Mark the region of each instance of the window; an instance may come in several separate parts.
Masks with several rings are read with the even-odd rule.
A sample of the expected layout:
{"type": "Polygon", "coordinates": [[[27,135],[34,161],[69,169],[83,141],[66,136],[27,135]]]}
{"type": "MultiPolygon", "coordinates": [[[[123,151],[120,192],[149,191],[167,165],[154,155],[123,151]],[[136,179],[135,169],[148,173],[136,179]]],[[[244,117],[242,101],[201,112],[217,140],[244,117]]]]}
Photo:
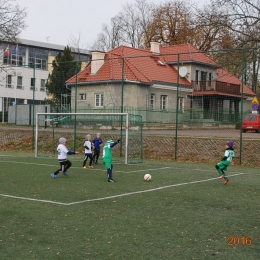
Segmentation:
{"type": "MultiPolygon", "coordinates": [[[[16,45],[10,45],[8,49],[7,55],[4,55],[3,62],[5,64],[11,64],[16,66],[20,66],[24,65],[25,61],[25,58],[26,48],[27,47],[18,45],[14,44],[16,45]]],[[[7,50],[7,46],[4,44],[0,44],[0,49],[1,47],[4,51],[7,50]]]]}
{"type": "Polygon", "coordinates": [[[199,72],[200,71],[196,70],[195,78],[196,84],[198,84],[199,78],[199,72]]]}
{"type": "Polygon", "coordinates": [[[151,94],[150,107],[150,109],[154,110],[155,108],[155,94],[151,94]]]}
{"type": "Polygon", "coordinates": [[[95,107],[103,107],[103,94],[95,94],[95,107]]]}
{"type": "Polygon", "coordinates": [[[208,85],[211,86],[212,77],[212,73],[209,73],[209,80],[208,85]]]}
{"type": "Polygon", "coordinates": [[[86,93],[80,93],[79,96],[79,100],[86,100],[86,93]]]}
{"type": "Polygon", "coordinates": [[[185,112],[184,111],[184,97],[179,97],[179,109],[178,107],[179,111],[185,112]]]}
{"type": "Polygon", "coordinates": [[[35,65],[35,68],[46,70],[47,66],[48,56],[48,50],[44,49],[29,47],[29,60],[28,62],[30,67],[34,68],[35,65]]]}
{"type": "Polygon", "coordinates": [[[40,87],[40,91],[45,91],[46,80],[45,79],[41,79],[41,80],[40,84],[41,82],[40,87]]]}
{"type": "Polygon", "coordinates": [[[201,71],[201,81],[206,81],[207,79],[207,72],[201,71]]]}
{"type": "Polygon", "coordinates": [[[17,76],[17,89],[22,89],[23,88],[22,84],[23,78],[22,76],[17,76]]]}
{"type": "Polygon", "coordinates": [[[11,88],[12,88],[12,75],[7,75],[6,80],[6,87],[11,88]]]}
{"type": "Polygon", "coordinates": [[[201,99],[198,100],[194,102],[197,102],[197,108],[202,108],[203,103],[201,99]]]}
{"type": "MultiPolygon", "coordinates": [[[[31,85],[30,89],[33,90],[35,87],[35,78],[31,78],[31,85]]],[[[35,90],[36,90],[36,89],[35,88],[35,90]]]]}
{"type": "Polygon", "coordinates": [[[166,110],[167,108],[167,95],[161,95],[160,100],[160,109],[162,110],[166,110]]]}
{"type": "Polygon", "coordinates": [[[223,100],[218,100],[217,103],[218,109],[223,109],[223,100]]]}
{"type": "Polygon", "coordinates": [[[257,119],[256,116],[252,115],[254,116],[250,115],[248,115],[243,119],[246,120],[255,121],[257,119]]]}

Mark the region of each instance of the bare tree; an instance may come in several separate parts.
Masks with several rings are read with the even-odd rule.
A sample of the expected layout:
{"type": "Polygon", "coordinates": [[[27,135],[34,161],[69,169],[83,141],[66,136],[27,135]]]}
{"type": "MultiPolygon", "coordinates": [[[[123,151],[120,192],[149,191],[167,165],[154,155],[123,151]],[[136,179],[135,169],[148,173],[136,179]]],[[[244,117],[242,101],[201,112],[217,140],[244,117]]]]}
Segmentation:
{"type": "Polygon", "coordinates": [[[147,47],[146,44],[147,40],[146,39],[150,37],[148,30],[148,25],[151,21],[152,8],[153,4],[149,4],[146,0],[135,0],[137,1],[133,4],[126,3],[128,4],[122,6],[122,11],[117,15],[110,20],[110,24],[103,24],[102,31],[97,37],[97,40],[93,43],[92,49],[97,49],[102,51],[106,51],[114,48],[120,45],[125,45],[137,48],[147,47]]]}
{"type": "Polygon", "coordinates": [[[151,3],[149,3],[145,0],[136,0],[134,4],[129,4],[123,5],[123,11],[119,13],[118,17],[121,21],[120,28],[125,44],[136,48],[140,48],[149,47],[151,39],[149,30],[149,26],[152,22],[152,15],[155,5],[151,3]]]}
{"type": "Polygon", "coordinates": [[[152,36],[150,33],[150,32],[149,28],[152,22],[153,18],[152,16],[153,12],[153,11],[156,7],[156,5],[152,3],[149,3],[145,0],[136,0],[136,5],[139,15],[139,23],[142,30],[140,34],[140,39],[141,43],[139,47],[149,48],[150,47],[150,43],[152,40],[152,36]]]}
{"type": "MultiPolygon", "coordinates": [[[[226,52],[226,55],[217,55],[216,59],[219,63],[237,76],[243,77],[245,83],[252,88],[253,91],[258,92],[259,81],[260,53],[259,49],[260,39],[260,0],[211,0],[212,10],[206,14],[204,12],[204,18],[208,23],[213,16],[214,23],[216,27],[221,27],[223,31],[228,35],[232,35],[233,39],[229,41],[229,45],[226,46],[227,41],[219,41],[218,48],[238,48],[244,49],[243,62],[242,59],[242,51],[231,50],[226,52]],[[246,70],[242,71],[241,65],[242,61],[246,70]]],[[[222,32],[222,39],[228,39],[223,34],[222,32]]]]}
{"type": "Polygon", "coordinates": [[[106,51],[115,48],[124,43],[121,30],[120,29],[120,19],[118,16],[111,18],[110,25],[106,24],[103,24],[102,28],[102,32],[98,34],[97,38],[93,45],[92,45],[91,49],[96,50],[102,51],[106,51]]]}
{"type": "Polygon", "coordinates": [[[0,18],[1,16],[0,23],[0,41],[18,42],[17,36],[21,33],[21,31],[26,28],[25,20],[26,14],[27,16],[26,10],[25,8],[21,8],[16,2],[15,0],[0,0],[0,18]]]}
{"type": "Polygon", "coordinates": [[[259,17],[260,11],[260,0],[211,0],[211,4],[217,9],[219,10],[219,23],[223,23],[224,26],[237,33],[246,36],[247,40],[251,40],[260,42],[260,15],[259,17]]]}
{"type": "Polygon", "coordinates": [[[68,41],[68,46],[71,48],[72,52],[76,54],[74,58],[75,58],[75,60],[81,61],[82,55],[83,54],[87,54],[87,45],[86,43],[82,41],[81,33],[79,32],[75,35],[71,34],[68,41]]]}

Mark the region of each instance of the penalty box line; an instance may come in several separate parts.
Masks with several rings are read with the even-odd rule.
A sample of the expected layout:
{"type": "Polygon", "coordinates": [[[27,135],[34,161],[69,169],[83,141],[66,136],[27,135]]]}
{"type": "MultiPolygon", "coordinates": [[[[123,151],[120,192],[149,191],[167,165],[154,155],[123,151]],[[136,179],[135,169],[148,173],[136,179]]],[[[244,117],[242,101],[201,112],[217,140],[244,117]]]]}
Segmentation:
{"type": "MultiPolygon", "coordinates": [[[[195,181],[182,183],[163,186],[151,189],[138,191],[120,194],[111,196],[93,199],[91,199],[79,201],[68,203],[57,202],[49,200],[43,200],[31,198],[22,197],[10,195],[2,194],[0,194],[0,196],[5,197],[17,199],[32,201],[46,203],[61,205],[68,206],[85,203],[89,202],[100,201],[117,198],[133,195],[139,194],[156,191],[174,187],[182,186],[192,184],[207,182],[215,180],[217,180],[217,178],[211,178],[202,180],[195,181]]],[[[230,177],[233,177],[241,175],[248,174],[249,173],[238,173],[230,175],[230,177]]]]}
{"type": "MultiPolygon", "coordinates": [[[[175,184],[164,186],[159,187],[151,189],[139,191],[126,193],[122,194],[115,195],[101,198],[85,200],[76,202],[67,203],[66,205],[74,205],[88,202],[99,201],[116,198],[127,196],[144,193],[151,192],[164,189],[181,186],[192,184],[201,183],[210,181],[219,179],[217,178],[212,178],[208,179],[189,182],[183,183],[175,184]]],[[[230,175],[230,177],[246,174],[247,173],[238,173],[236,174],[230,175]]]]}

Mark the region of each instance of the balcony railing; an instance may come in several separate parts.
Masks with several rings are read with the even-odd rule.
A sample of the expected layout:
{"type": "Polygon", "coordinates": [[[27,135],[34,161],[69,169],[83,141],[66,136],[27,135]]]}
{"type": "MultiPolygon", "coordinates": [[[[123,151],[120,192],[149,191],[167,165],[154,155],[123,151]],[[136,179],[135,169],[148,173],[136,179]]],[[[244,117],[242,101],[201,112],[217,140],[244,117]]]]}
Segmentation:
{"type": "Polygon", "coordinates": [[[229,94],[240,95],[240,85],[236,84],[226,83],[228,82],[214,81],[192,81],[192,85],[194,93],[195,92],[206,92],[213,91],[225,93],[229,94]]]}

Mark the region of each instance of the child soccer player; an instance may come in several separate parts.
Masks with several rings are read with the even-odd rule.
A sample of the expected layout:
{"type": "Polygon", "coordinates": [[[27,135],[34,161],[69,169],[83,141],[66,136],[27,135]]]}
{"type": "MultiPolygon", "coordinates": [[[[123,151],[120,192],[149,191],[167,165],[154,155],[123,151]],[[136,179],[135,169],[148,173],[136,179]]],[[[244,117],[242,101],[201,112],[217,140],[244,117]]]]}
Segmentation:
{"type": "Polygon", "coordinates": [[[78,154],[78,153],[76,150],[75,152],[68,150],[67,146],[66,148],[66,144],[67,140],[65,138],[61,137],[59,140],[59,144],[57,148],[58,156],[58,160],[60,164],[60,168],[58,170],[51,174],[51,177],[55,179],[56,177],[57,179],[57,174],[61,171],[64,176],[68,176],[67,171],[72,165],[72,163],[68,160],[67,159],[67,155],[71,155],[78,154]]]}
{"type": "Polygon", "coordinates": [[[234,145],[233,141],[228,141],[226,144],[226,149],[224,155],[224,156],[221,161],[222,162],[217,163],[217,165],[215,166],[220,176],[218,178],[219,180],[223,178],[224,176],[224,182],[225,186],[227,184],[229,180],[225,172],[225,171],[230,164],[235,155],[234,153],[233,146],[234,145]]]}
{"type": "Polygon", "coordinates": [[[88,168],[93,168],[92,163],[93,158],[92,155],[92,148],[91,135],[88,134],[86,137],[86,139],[84,143],[85,151],[85,157],[83,162],[83,166],[81,166],[85,169],[87,167],[85,166],[88,159],[89,158],[90,160],[88,168]]]}
{"type": "Polygon", "coordinates": [[[98,160],[100,155],[100,146],[103,142],[101,138],[101,134],[99,133],[98,132],[95,139],[94,137],[93,144],[94,148],[93,163],[98,164],[98,160]]]}
{"type": "Polygon", "coordinates": [[[112,172],[113,168],[112,161],[112,153],[111,148],[118,144],[120,141],[120,139],[119,139],[115,142],[114,143],[111,139],[107,141],[103,148],[103,153],[102,160],[107,170],[108,182],[115,182],[112,177],[112,172]]]}

